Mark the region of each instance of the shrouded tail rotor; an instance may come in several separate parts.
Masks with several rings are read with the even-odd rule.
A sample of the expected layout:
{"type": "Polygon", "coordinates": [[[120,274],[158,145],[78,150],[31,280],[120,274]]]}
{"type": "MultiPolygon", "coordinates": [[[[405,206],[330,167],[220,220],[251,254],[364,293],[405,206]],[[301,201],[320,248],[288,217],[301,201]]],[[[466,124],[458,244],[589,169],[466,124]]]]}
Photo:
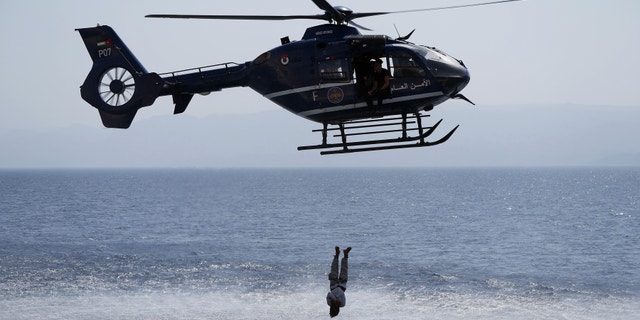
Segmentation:
{"type": "Polygon", "coordinates": [[[103,101],[109,105],[115,107],[121,106],[129,102],[135,92],[135,81],[134,77],[127,69],[120,67],[114,67],[104,72],[104,73],[101,77],[99,85],[99,93],[103,101]]]}
{"type": "Polygon", "coordinates": [[[89,53],[93,61],[93,66],[81,88],[81,95],[84,100],[99,110],[102,121],[105,127],[114,128],[128,128],[136,114],[138,109],[152,104],[159,95],[164,84],[164,80],[155,73],[148,73],[142,65],[115,32],[111,27],[105,25],[91,28],[78,29],[89,53]]]}

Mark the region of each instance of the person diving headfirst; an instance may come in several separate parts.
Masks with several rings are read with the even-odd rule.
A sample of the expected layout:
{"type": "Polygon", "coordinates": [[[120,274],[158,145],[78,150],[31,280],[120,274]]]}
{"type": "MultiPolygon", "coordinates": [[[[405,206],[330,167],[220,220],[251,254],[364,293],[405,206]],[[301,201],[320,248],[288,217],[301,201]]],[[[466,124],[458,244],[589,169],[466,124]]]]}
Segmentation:
{"type": "Polygon", "coordinates": [[[346,298],[345,294],[348,277],[348,257],[351,247],[346,248],[344,251],[344,255],[342,259],[340,269],[338,264],[338,260],[340,253],[340,249],[337,245],[335,248],[335,254],[331,266],[331,270],[328,276],[330,283],[330,290],[327,295],[326,299],[327,303],[330,307],[330,317],[334,317],[338,315],[340,311],[340,308],[346,306],[346,298]]]}

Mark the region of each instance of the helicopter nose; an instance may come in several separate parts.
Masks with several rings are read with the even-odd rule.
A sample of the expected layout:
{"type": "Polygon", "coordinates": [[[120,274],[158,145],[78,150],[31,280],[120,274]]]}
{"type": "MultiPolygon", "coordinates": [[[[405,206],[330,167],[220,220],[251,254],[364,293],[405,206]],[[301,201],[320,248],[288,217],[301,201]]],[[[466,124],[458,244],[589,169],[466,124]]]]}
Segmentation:
{"type": "Polygon", "coordinates": [[[469,72],[463,62],[441,52],[435,52],[435,54],[428,57],[428,67],[434,76],[442,86],[442,88],[446,95],[450,96],[454,96],[464,89],[470,80],[469,72]]]}
{"type": "Polygon", "coordinates": [[[466,87],[470,80],[470,75],[468,69],[462,65],[464,69],[457,81],[458,83],[456,84],[454,94],[456,94],[460,92],[466,87]]]}
{"type": "Polygon", "coordinates": [[[448,95],[453,96],[459,93],[466,87],[470,80],[470,75],[468,70],[462,62],[456,61],[439,66],[436,76],[440,81],[442,85],[444,90],[448,95]]]}

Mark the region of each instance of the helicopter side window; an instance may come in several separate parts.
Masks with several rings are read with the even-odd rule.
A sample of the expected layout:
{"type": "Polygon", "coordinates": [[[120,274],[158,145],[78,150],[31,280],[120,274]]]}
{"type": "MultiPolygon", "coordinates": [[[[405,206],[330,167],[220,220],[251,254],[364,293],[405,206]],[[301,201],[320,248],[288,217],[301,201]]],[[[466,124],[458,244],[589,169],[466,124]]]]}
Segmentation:
{"type": "Polygon", "coordinates": [[[403,52],[395,52],[389,56],[390,66],[390,70],[394,78],[422,78],[426,77],[426,73],[424,69],[420,66],[410,54],[403,52]]]}
{"type": "Polygon", "coordinates": [[[322,81],[348,81],[349,79],[348,72],[349,68],[346,59],[336,59],[334,60],[325,60],[319,62],[319,71],[320,77],[322,81]]]}

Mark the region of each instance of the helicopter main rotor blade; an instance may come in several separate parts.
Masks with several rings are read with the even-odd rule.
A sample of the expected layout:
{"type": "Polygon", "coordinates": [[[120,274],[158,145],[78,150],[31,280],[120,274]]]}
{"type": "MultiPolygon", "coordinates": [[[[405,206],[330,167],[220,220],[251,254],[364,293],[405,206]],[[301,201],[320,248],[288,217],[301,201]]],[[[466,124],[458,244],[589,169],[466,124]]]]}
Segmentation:
{"type": "Polygon", "coordinates": [[[356,24],[350,21],[360,18],[383,15],[402,13],[407,13],[425,11],[432,11],[489,5],[519,1],[522,0],[506,0],[469,4],[409,10],[382,12],[360,12],[362,13],[353,12],[349,9],[344,7],[332,7],[327,0],[311,0],[320,8],[326,12],[322,15],[230,15],[203,15],[199,14],[195,15],[189,14],[151,14],[144,16],[148,18],[163,18],[186,19],[203,19],[226,20],[268,20],[273,21],[303,19],[322,20],[333,22],[338,24],[351,23],[362,29],[371,30],[356,24]]]}
{"type": "Polygon", "coordinates": [[[350,24],[356,27],[357,28],[362,30],[373,31],[373,30],[356,23],[352,21],[349,21],[349,25],[350,24]]]}
{"type": "Polygon", "coordinates": [[[357,18],[361,18],[382,15],[402,13],[406,13],[426,11],[446,10],[451,9],[456,9],[460,8],[481,6],[498,4],[518,1],[522,0],[500,0],[502,1],[497,1],[478,3],[462,5],[447,6],[421,9],[405,10],[400,11],[378,12],[374,12],[352,13],[349,17],[349,19],[352,20],[357,18]]]}
{"type": "Polygon", "coordinates": [[[327,11],[334,11],[339,14],[339,11],[338,11],[330,4],[325,0],[311,0],[321,9],[327,11]]]}
{"type": "Polygon", "coordinates": [[[286,16],[268,15],[203,15],[181,14],[149,14],[144,17],[149,18],[163,18],[186,19],[202,19],[225,20],[265,20],[276,21],[285,20],[304,19],[327,20],[327,17],[324,15],[290,15],[286,16]]]}
{"type": "Polygon", "coordinates": [[[348,20],[348,17],[326,1],[327,0],[312,0],[319,8],[325,11],[325,17],[329,21],[335,21],[339,24],[341,24],[348,20]]]}

